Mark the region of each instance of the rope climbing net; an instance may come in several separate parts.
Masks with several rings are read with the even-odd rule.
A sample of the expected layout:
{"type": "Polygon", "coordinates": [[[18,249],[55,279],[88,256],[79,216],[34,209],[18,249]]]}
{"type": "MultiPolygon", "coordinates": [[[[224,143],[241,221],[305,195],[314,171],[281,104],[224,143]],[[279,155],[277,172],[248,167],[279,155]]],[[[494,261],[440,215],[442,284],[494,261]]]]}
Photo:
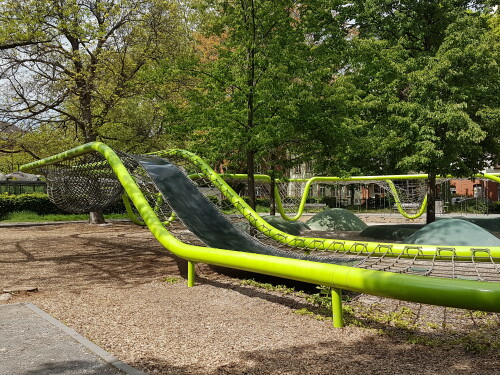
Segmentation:
{"type": "Polygon", "coordinates": [[[43,166],[38,172],[46,176],[47,190],[49,198],[54,204],[68,212],[77,213],[81,213],[102,210],[119,200],[123,192],[123,189],[112,169],[106,161],[103,156],[97,153],[90,153],[72,159],[68,159],[54,164],[43,166]]]}
{"type": "MultiPolygon", "coordinates": [[[[320,257],[328,257],[345,258],[344,264],[360,268],[426,276],[500,282],[500,258],[492,254],[489,248],[479,248],[471,249],[470,256],[460,256],[454,247],[438,247],[431,255],[423,253],[420,246],[407,245],[403,252],[394,253],[395,245],[389,243],[373,245],[367,242],[290,236],[280,233],[276,234],[271,226],[251,215],[244,215],[241,204],[232,199],[230,190],[224,182],[210,178],[197,163],[181,154],[170,154],[167,158],[180,167],[206,197],[208,202],[214,205],[242,231],[264,243],[290,253],[313,253],[320,257]]],[[[100,154],[92,153],[69,159],[65,161],[43,166],[39,171],[47,176],[48,189],[52,202],[72,212],[81,212],[102,209],[115,202],[122,194],[123,190],[112,169],[100,154]]],[[[150,205],[161,220],[170,225],[169,230],[182,241],[193,244],[202,245],[201,241],[180,221],[173,222],[174,212],[159,192],[154,183],[137,160],[127,154],[117,153],[130,174],[138,185],[150,205]]],[[[241,191],[241,180],[236,180],[229,183],[241,191]]],[[[334,184],[340,186],[347,186],[344,182],[334,184]]],[[[364,181],[360,184],[372,183],[364,181]]],[[[140,220],[136,212],[136,219],[140,220]]]]}
{"type": "MultiPolygon", "coordinates": [[[[289,239],[284,235],[282,239],[270,234],[270,229],[265,223],[259,222],[250,216],[245,216],[241,214],[237,204],[231,203],[223,191],[228,188],[209,178],[200,170],[196,164],[181,155],[168,155],[170,160],[181,166],[213,204],[217,205],[219,209],[242,229],[262,242],[288,252],[306,252],[319,256],[345,258],[345,264],[358,268],[433,277],[500,282],[500,258],[493,256],[488,248],[473,248],[470,256],[459,256],[454,247],[436,247],[436,251],[431,255],[423,253],[419,245],[406,245],[405,249],[397,255],[394,254],[394,245],[389,243],[379,244],[373,248],[368,242],[358,241],[349,241],[326,239],[312,239],[306,250],[293,236],[289,239]]],[[[406,181],[394,184],[399,187],[400,194],[407,199],[420,199],[415,197],[426,187],[422,180],[412,185],[406,181]]],[[[238,178],[229,179],[229,185],[242,192],[242,180],[238,178]]],[[[259,185],[267,188],[270,193],[269,182],[259,185]]],[[[389,183],[383,182],[387,190],[392,190],[389,183]]],[[[382,184],[374,179],[373,183],[382,184]]]]}
{"type": "MultiPolygon", "coordinates": [[[[409,218],[416,218],[424,212],[426,201],[426,181],[419,179],[373,179],[356,177],[352,180],[329,177],[305,179],[276,180],[274,191],[271,186],[270,178],[266,176],[257,176],[255,185],[255,189],[258,205],[270,207],[273,194],[275,198],[276,209],[286,220],[297,220],[301,215],[303,211],[316,212],[328,207],[333,208],[348,208],[367,212],[374,209],[385,209],[389,211],[398,211],[403,215],[409,218]]],[[[234,188],[242,197],[248,194],[246,175],[222,175],[226,182],[234,188]]]]}

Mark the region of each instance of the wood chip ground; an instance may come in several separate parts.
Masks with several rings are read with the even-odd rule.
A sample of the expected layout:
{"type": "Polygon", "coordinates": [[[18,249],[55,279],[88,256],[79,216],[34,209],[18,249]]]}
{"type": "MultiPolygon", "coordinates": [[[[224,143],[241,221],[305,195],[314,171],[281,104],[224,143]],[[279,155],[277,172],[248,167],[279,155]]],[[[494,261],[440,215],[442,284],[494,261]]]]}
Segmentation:
{"type": "Polygon", "coordinates": [[[126,363],[150,374],[297,374],[500,374],[500,320],[498,314],[488,314],[413,304],[357,294],[346,306],[353,311],[346,328],[334,330],[324,314],[315,315],[315,307],[300,296],[242,284],[238,278],[222,274],[205,265],[197,265],[197,285],[192,288],[185,287],[186,263],[164,250],[147,230],[127,223],[116,223],[103,226],[76,224],[0,228],[0,289],[37,285],[39,292],[13,293],[11,299],[0,303],[32,302],[126,363]]]}

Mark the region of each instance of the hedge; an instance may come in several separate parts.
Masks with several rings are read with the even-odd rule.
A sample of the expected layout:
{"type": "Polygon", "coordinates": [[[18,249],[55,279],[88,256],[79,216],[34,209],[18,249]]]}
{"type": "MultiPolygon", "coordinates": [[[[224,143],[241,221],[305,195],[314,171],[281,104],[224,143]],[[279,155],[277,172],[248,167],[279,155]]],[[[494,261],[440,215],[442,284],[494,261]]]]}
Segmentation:
{"type": "MultiPolygon", "coordinates": [[[[68,212],[61,209],[50,201],[47,194],[39,193],[33,193],[31,194],[22,194],[18,195],[0,194],[0,219],[2,219],[11,212],[29,211],[37,213],[39,215],[62,214],[67,214],[68,212]]],[[[119,200],[111,206],[105,209],[103,212],[107,214],[112,213],[125,213],[125,208],[122,200],[119,200]]]]}

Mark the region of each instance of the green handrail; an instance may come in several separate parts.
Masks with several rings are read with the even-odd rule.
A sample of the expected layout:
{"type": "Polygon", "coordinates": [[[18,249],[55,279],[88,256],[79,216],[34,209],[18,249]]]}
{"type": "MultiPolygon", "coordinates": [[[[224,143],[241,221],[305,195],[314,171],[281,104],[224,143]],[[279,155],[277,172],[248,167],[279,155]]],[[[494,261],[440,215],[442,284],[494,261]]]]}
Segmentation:
{"type": "MultiPolygon", "coordinates": [[[[439,246],[433,245],[412,245],[396,243],[359,242],[355,241],[302,237],[289,234],[276,229],[261,217],[227,184],[223,178],[198,156],[186,150],[173,149],[156,152],[153,154],[166,157],[173,156],[181,157],[197,166],[200,170],[221,192],[251,224],[265,235],[283,244],[311,250],[338,250],[347,251],[351,249],[357,253],[381,253],[390,248],[390,253],[384,256],[415,257],[432,257],[439,252],[439,246]]],[[[475,253],[474,247],[462,246],[454,246],[456,256],[471,258],[475,253]]],[[[352,177],[356,180],[406,179],[406,176],[398,175],[394,176],[352,177]]],[[[500,246],[487,249],[493,257],[500,257],[500,246]]],[[[316,177],[316,181],[332,181],[333,177],[316,177]]],[[[427,175],[412,175],[421,178],[427,175]]]]}
{"type": "MultiPolygon", "coordinates": [[[[254,272],[332,287],[338,289],[344,289],[386,297],[429,304],[487,311],[500,312],[500,283],[491,283],[478,281],[436,278],[369,270],[302,260],[196,246],[184,243],[175,238],[163,225],[145,198],[135,181],[114,151],[103,143],[92,142],[53,156],[22,166],[21,170],[26,171],[38,168],[45,165],[68,159],[91,152],[99,152],[105,157],[144,221],[157,240],[169,251],[191,262],[200,262],[254,272]]],[[[336,326],[343,325],[337,318],[336,326]]],[[[339,311],[337,305],[334,311],[339,311]]]]}
{"type": "Polygon", "coordinates": [[[399,213],[406,218],[410,219],[414,219],[418,218],[423,215],[426,211],[428,197],[427,193],[425,196],[420,207],[419,211],[413,215],[408,214],[403,208],[399,198],[399,195],[396,188],[394,183],[390,180],[385,181],[387,182],[389,186],[395,200],[395,203],[397,207],[399,213]]]}

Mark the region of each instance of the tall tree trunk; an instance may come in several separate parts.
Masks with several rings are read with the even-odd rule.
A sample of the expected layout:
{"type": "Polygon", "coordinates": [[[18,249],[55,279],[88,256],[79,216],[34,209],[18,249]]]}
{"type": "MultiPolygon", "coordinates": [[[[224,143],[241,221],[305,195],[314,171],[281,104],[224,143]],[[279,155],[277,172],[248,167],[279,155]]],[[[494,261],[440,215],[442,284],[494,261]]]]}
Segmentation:
{"type": "Polygon", "coordinates": [[[254,173],[255,175],[254,157],[255,153],[253,150],[249,150],[248,152],[247,150],[247,164],[248,184],[248,188],[247,188],[249,200],[249,204],[251,208],[255,210],[256,207],[255,202],[255,178],[254,173]]]}
{"type": "MultiPolygon", "coordinates": [[[[276,185],[276,176],[275,178],[276,172],[275,174],[276,167],[274,163],[274,161],[271,166],[271,170],[270,193],[269,202],[270,200],[270,215],[276,215],[276,202],[274,193],[276,185]]],[[[272,159],[274,160],[274,155],[272,155],[272,159]]]]}
{"type": "Polygon", "coordinates": [[[97,211],[93,211],[88,214],[90,214],[90,218],[89,223],[92,224],[102,224],[106,223],[104,217],[102,209],[97,211]]]}
{"type": "Polygon", "coordinates": [[[431,171],[428,175],[428,189],[427,196],[428,194],[427,203],[427,212],[426,223],[429,224],[435,221],[436,217],[435,207],[436,195],[436,173],[431,171]]]}
{"type": "MultiPolygon", "coordinates": [[[[82,115],[83,121],[82,128],[86,142],[92,142],[97,140],[97,136],[93,130],[93,123],[91,107],[91,100],[90,93],[84,93],[80,99],[80,103],[82,107],[82,115]]],[[[89,212],[89,224],[102,224],[106,223],[102,209],[89,212]]]]}

